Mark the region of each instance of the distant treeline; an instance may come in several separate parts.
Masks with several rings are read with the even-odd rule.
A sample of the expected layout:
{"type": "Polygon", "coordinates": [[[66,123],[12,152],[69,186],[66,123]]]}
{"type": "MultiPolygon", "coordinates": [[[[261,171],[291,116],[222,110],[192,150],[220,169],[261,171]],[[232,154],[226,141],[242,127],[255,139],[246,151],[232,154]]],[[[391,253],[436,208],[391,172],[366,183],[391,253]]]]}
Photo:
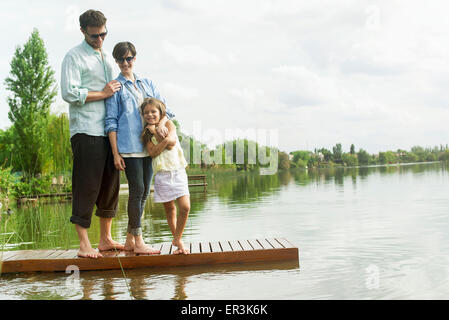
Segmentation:
{"type": "Polygon", "coordinates": [[[298,167],[302,168],[336,166],[341,166],[350,167],[355,166],[378,165],[419,162],[449,161],[449,150],[448,145],[443,145],[431,147],[413,146],[410,151],[399,149],[395,151],[386,151],[375,154],[370,154],[361,147],[357,153],[353,144],[350,147],[350,152],[343,152],[341,143],[337,143],[331,151],[325,148],[315,149],[313,152],[300,150],[291,152],[289,157],[290,163],[290,167],[298,167]]]}

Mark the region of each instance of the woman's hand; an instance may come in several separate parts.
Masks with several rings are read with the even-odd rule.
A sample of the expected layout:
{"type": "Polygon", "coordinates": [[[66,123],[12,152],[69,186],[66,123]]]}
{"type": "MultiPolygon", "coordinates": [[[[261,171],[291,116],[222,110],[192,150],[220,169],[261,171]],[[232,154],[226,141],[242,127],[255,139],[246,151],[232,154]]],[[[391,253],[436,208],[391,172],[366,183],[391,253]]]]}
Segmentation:
{"type": "Polygon", "coordinates": [[[166,138],[169,132],[168,128],[164,125],[159,125],[156,129],[157,134],[162,138],[166,138]]]}
{"type": "Polygon", "coordinates": [[[125,171],[126,166],[125,165],[124,159],[119,155],[121,154],[116,154],[118,155],[114,155],[114,165],[116,169],[121,171],[125,171]]]}

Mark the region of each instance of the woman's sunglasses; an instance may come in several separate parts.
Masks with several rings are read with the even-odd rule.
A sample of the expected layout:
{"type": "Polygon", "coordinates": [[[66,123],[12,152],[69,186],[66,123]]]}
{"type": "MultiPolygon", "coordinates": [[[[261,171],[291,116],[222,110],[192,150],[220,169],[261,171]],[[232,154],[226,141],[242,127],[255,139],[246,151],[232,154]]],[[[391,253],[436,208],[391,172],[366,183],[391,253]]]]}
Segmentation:
{"type": "Polygon", "coordinates": [[[123,58],[119,58],[115,59],[117,63],[123,64],[122,63],[126,60],[129,64],[134,58],[134,56],[130,56],[130,57],[123,58]]]}

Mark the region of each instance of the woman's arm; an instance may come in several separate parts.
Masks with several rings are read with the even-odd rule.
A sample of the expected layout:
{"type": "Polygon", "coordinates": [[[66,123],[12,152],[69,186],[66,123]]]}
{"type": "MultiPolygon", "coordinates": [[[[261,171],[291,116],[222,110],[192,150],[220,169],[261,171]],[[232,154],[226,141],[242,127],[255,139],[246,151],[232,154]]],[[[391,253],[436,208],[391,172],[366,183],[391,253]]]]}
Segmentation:
{"type": "Polygon", "coordinates": [[[175,146],[176,142],[176,127],[172,121],[168,120],[167,120],[165,124],[166,129],[167,127],[168,132],[167,137],[169,140],[166,148],[169,150],[170,150],[175,146]]]}
{"type": "Polygon", "coordinates": [[[117,133],[114,131],[110,131],[108,134],[114,160],[114,165],[117,170],[124,171],[126,166],[124,160],[120,155],[118,151],[117,142],[117,133]]]}

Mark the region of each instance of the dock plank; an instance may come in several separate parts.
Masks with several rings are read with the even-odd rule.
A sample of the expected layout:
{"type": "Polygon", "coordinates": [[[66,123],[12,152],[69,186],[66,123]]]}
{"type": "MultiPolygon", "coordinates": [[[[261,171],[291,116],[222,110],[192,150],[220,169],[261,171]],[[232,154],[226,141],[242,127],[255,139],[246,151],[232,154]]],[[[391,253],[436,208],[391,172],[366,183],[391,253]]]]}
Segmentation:
{"type": "Polygon", "coordinates": [[[263,239],[240,240],[200,241],[185,242],[186,246],[190,247],[191,255],[174,255],[171,243],[152,244],[155,249],[161,248],[162,254],[150,255],[139,255],[132,252],[120,251],[101,252],[105,256],[97,259],[81,258],[77,257],[78,249],[58,250],[26,250],[5,254],[5,256],[16,259],[2,261],[2,273],[31,272],[42,272],[65,271],[68,266],[75,265],[81,270],[117,270],[122,268],[127,269],[149,267],[163,267],[197,265],[209,265],[225,263],[261,263],[269,261],[291,261],[299,267],[299,250],[286,239],[268,238],[278,248],[274,248],[267,240],[263,239]]]}
{"type": "Polygon", "coordinates": [[[249,243],[248,240],[239,240],[239,242],[244,251],[248,251],[253,250],[253,249],[249,243]]]}
{"type": "Polygon", "coordinates": [[[77,255],[79,250],[77,249],[68,249],[70,250],[65,250],[61,255],[57,256],[56,260],[57,259],[75,259],[79,257],[77,255]]]}
{"type": "Polygon", "coordinates": [[[229,252],[233,251],[228,241],[226,240],[221,240],[223,241],[219,241],[219,243],[221,247],[223,252],[229,252]]]}
{"type": "Polygon", "coordinates": [[[160,251],[161,251],[160,255],[166,255],[171,254],[172,244],[170,243],[163,243],[160,251]]]}
{"type": "Polygon", "coordinates": [[[270,243],[275,249],[280,249],[285,248],[274,238],[267,238],[266,241],[270,243]]]}
{"type": "Polygon", "coordinates": [[[265,250],[273,249],[273,246],[268,242],[264,239],[257,239],[257,240],[262,246],[265,250]]]}
{"type": "Polygon", "coordinates": [[[19,251],[2,251],[0,254],[0,261],[7,260],[12,257],[19,254],[21,252],[19,251]]]}
{"type": "Polygon", "coordinates": [[[200,241],[201,247],[201,252],[204,253],[209,253],[211,252],[210,243],[208,242],[202,241],[201,243],[200,241]]]}
{"type": "Polygon", "coordinates": [[[191,251],[189,252],[193,253],[198,254],[196,253],[201,253],[200,246],[199,242],[195,242],[197,241],[191,243],[191,251]]]}
{"type": "Polygon", "coordinates": [[[286,239],[284,238],[275,238],[286,248],[296,248],[296,246],[286,239]]]}
{"type": "Polygon", "coordinates": [[[238,241],[234,240],[233,241],[229,241],[229,243],[231,246],[233,251],[243,251],[243,249],[238,241]]]}
{"type": "Polygon", "coordinates": [[[12,255],[5,259],[3,259],[3,261],[18,260],[28,259],[26,258],[29,256],[31,256],[36,254],[35,250],[23,250],[19,251],[16,251],[16,253],[12,255]]]}
{"type": "Polygon", "coordinates": [[[212,252],[222,252],[219,242],[215,241],[211,242],[210,243],[212,252]]]}
{"type": "Polygon", "coordinates": [[[262,250],[264,249],[259,242],[256,241],[258,240],[248,240],[250,244],[253,248],[255,250],[262,250]]]}

